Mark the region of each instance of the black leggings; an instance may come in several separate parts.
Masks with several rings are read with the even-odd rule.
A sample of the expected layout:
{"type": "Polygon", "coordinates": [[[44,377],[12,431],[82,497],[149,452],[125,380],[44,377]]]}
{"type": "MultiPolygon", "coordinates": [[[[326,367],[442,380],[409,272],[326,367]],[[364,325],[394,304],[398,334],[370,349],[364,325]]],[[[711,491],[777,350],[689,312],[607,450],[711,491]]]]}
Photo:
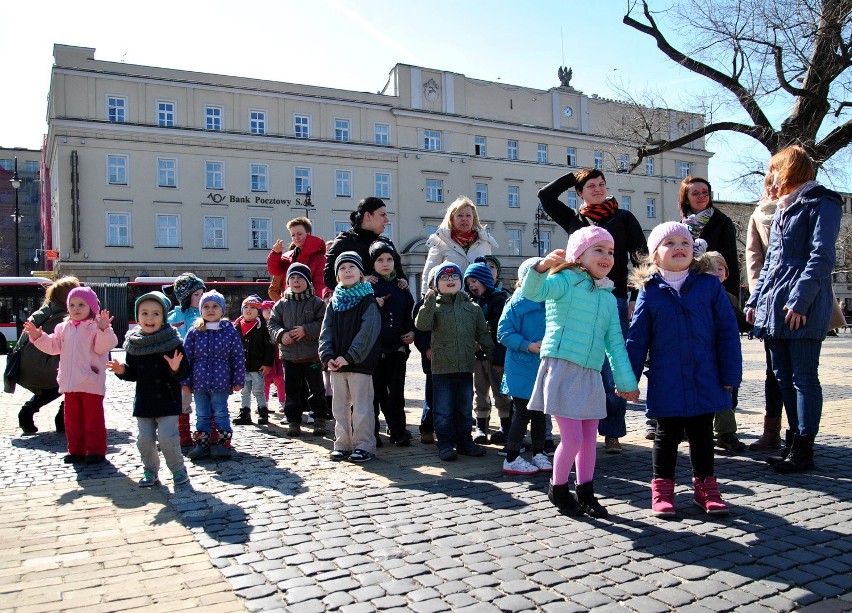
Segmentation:
{"type": "Polygon", "coordinates": [[[685,433],[688,440],[690,457],[694,476],[702,480],[714,474],[714,453],[713,426],[714,412],[690,417],[658,417],[656,433],[652,453],[654,478],[674,479],[678,447],[685,433]]]}

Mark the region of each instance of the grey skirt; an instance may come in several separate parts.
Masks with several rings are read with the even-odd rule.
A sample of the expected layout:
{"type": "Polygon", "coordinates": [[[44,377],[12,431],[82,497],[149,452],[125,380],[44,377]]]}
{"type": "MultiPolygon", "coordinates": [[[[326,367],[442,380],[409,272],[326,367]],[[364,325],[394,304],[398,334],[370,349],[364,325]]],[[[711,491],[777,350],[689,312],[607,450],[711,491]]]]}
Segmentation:
{"type": "Polygon", "coordinates": [[[606,417],[606,397],[600,371],[582,367],[568,360],[543,356],[528,406],[529,410],[541,411],[548,415],[581,420],[592,419],[602,419],[606,417]]]}

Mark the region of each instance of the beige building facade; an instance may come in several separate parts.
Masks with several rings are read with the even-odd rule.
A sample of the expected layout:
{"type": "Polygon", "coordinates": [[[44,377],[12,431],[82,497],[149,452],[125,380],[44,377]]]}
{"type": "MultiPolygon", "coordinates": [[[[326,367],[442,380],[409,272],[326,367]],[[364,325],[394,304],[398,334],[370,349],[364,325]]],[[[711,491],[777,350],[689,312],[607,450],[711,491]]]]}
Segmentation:
{"type": "MultiPolygon", "coordinates": [[[[55,45],[49,100],[46,158],[51,178],[52,248],[60,252],[59,272],[94,281],[119,281],[141,276],[171,276],[189,269],[208,279],[241,280],[267,276],[265,258],[275,239],[287,237],[286,221],[307,212],[317,235],[329,240],[349,225],[349,215],[362,197],[376,195],[386,200],[391,223],[386,231],[400,250],[413,287],[417,287],[425,256],[424,243],[454,199],[463,194],[477,202],[480,216],[500,244],[495,254],[503,260],[508,275],[526,258],[565,244],[567,235],[547,219],[536,221],[537,190],[569,169],[600,167],[606,174],[610,192],[636,215],[646,232],[662,221],[677,218],[677,190],[683,175],[706,176],[710,154],[700,141],[646,161],[628,173],[633,153],[616,132],[630,108],[565,86],[542,90],[476,80],[457,73],[397,64],[380,94],[367,93],[95,60],[95,49],[55,45]]],[[[671,136],[692,128],[702,117],[666,110],[664,120],[671,136]]]]}

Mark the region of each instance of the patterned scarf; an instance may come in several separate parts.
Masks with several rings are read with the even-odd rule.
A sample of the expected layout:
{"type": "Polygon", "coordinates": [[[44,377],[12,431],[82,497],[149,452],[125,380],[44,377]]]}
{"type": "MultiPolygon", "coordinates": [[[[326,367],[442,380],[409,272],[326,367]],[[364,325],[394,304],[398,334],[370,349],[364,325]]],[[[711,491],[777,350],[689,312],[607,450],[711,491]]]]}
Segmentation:
{"type": "Polygon", "coordinates": [[[128,331],[123,347],[128,355],[140,356],[161,353],[173,350],[182,345],[182,341],[176,329],[171,326],[167,325],[158,331],[152,334],[145,334],[138,328],[128,331]]]}
{"type": "Polygon", "coordinates": [[[615,213],[618,208],[618,203],[615,198],[610,196],[605,199],[601,204],[587,204],[582,207],[579,214],[593,221],[598,222],[604,221],[610,218],[615,213]]]}
{"type": "Polygon", "coordinates": [[[294,301],[302,301],[307,299],[314,295],[313,289],[311,285],[303,292],[299,293],[295,293],[288,287],[284,294],[284,299],[294,301]]]}
{"type": "Polygon", "coordinates": [[[451,230],[451,239],[458,244],[467,252],[469,248],[478,238],[478,232],[474,230],[467,232],[462,232],[455,230],[451,230]]]}
{"type": "Polygon", "coordinates": [[[686,225],[694,239],[699,238],[704,228],[711,218],[715,210],[711,205],[710,207],[698,213],[692,214],[683,219],[682,223],[686,225]]]}
{"type": "Polygon", "coordinates": [[[331,305],[335,311],[345,311],[357,305],[363,297],[374,294],[371,283],[361,282],[353,286],[346,288],[341,285],[336,286],[331,298],[331,305]]]}

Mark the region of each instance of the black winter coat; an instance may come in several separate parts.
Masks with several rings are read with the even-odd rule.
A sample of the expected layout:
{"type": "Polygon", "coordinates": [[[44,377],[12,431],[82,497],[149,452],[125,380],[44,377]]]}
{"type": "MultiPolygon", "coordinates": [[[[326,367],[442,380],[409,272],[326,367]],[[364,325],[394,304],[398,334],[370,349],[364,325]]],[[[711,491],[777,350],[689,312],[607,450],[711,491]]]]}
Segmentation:
{"type": "Polygon", "coordinates": [[[724,258],[729,269],[729,274],[723,285],[728,293],[733,294],[739,302],[740,290],[740,271],[737,244],[737,230],[732,220],[718,209],[714,208],[713,214],[698,237],[707,242],[709,251],[718,251],[724,258]]]}
{"type": "MultiPolygon", "coordinates": [[[[505,361],[506,347],[497,341],[497,331],[502,314],[506,303],[510,296],[505,290],[499,289],[489,289],[482,295],[471,300],[482,309],[482,310],[495,347],[492,353],[492,363],[496,366],[503,366],[505,361]]],[[[479,353],[476,357],[481,359],[479,353]]]]}
{"type": "Polygon", "coordinates": [[[242,317],[238,317],[234,325],[240,336],[245,357],[245,372],[259,372],[262,366],[272,367],[274,361],[275,347],[272,343],[265,320],[261,316],[254,320],[254,325],[244,336],[242,332],[242,317]]]}
{"type": "Polygon", "coordinates": [[[178,370],[175,374],[163,356],[167,355],[172,356],[176,351],[183,355],[183,348],[179,346],[175,349],[144,355],[126,355],[125,374],[116,376],[123,380],[137,382],[133,408],[133,417],[150,418],[161,417],[181,414],[181,380],[186,378],[191,374],[186,356],[181,362],[178,370]]]}
{"type": "Polygon", "coordinates": [[[365,271],[365,276],[372,275],[374,271],[369,255],[369,247],[376,240],[384,242],[393,247],[393,255],[397,277],[403,279],[407,279],[401,264],[401,259],[392,241],[388,238],[362,228],[355,228],[338,234],[327,253],[324,274],[324,280],[328,295],[337,285],[334,263],[336,259],[343,251],[355,251],[361,258],[365,271]]]}

